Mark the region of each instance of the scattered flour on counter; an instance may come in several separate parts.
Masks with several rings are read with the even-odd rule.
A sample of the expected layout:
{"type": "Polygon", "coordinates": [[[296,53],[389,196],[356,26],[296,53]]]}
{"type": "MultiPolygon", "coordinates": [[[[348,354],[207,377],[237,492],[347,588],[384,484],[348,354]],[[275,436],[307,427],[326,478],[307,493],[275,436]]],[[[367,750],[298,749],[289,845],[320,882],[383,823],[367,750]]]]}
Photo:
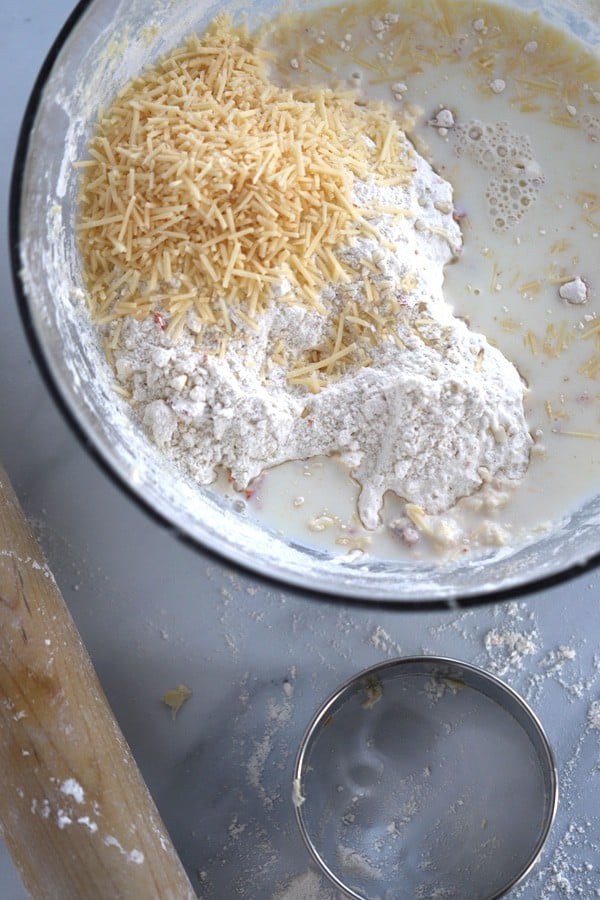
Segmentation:
{"type": "Polygon", "coordinates": [[[282,889],[272,896],[272,900],[336,900],[339,895],[330,889],[325,887],[322,878],[315,872],[311,870],[295,877],[282,889]]]}
{"type": "Polygon", "coordinates": [[[402,655],[402,650],[400,646],[381,625],[377,625],[373,630],[368,637],[368,643],[378,650],[382,652],[389,657],[402,655]]]}
{"type": "Polygon", "coordinates": [[[588,723],[590,727],[600,732],[600,700],[596,700],[591,703],[588,712],[588,723]]]}
{"type": "Polygon", "coordinates": [[[328,314],[282,299],[291,295],[284,279],[274,287],[275,300],[260,316],[256,333],[236,321],[241,337],[230,337],[224,355],[203,352],[196,342],[197,325],[192,312],[176,344],[172,346],[159,321],[126,319],[113,359],[118,380],[129,395],[135,414],[155,443],[203,485],[215,481],[217,466],[230,471],[236,489],[244,489],[266,469],[289,460],[339,454],[361,487],[357,509],[365,527],[376,528],[384,494],[389,490],[429,513],[441,513],[491,480],[515,482],[526,473],[532,441],[523,414],[523,384],[515,368],[481,335],[470,332],[464,322],[454,317],[442,294],[443,268],[460,253],[461,234],[452,216],[452,190],[448,183],[435,174],[427,162],[414,153],[414,172],[408,185],[381,185],[374,179],[355,181],[354,199],[358,207],[381,210],[369,221],[376,234],[356,237],[350,247],[337,248],[337,258],[354,273],[349,280],[327,285],[319,296],[328,314]],[[374,288],[379,299],[378,314],[387,316],[388,328],[371,343],[363,337],[354,342],[364,359],[348,365],[323,380],[313,393],[289,375],[314,376],[307,354],[323,354],[335,328],[343,328],[349,306],[356,312],[350,319],[367,318],[374,288]]]}
{"type": "Polygon", "coordinates": [[[576,668],[577,652],[572,647],[565,645],[560,645],[556,648],[549,651],[536,662],[528,676],[528,684],[527,699],[531,702],[535,697],[540,695],[545,685],[552,679],[564,692],[569,701],[580,699],[590,690],[592,682],[582,679],[576,668]]]}
{"type": "Polygon", "coordinates": [[[265,764],[273,748],[271,734],[267,733],[260,741],[255,742],[254,750],[246,766],[248,783],[257,790],[265,808],[270,809],[273,805],[273,799],[267,793],[262,783],[262,777],[265,764]]]}
{"type": "Polygon", "coordinates": [[[339,845],[336,849],[338,859],[344,873],[364,878],[381,879],[382,875],[381,871],[371,865],[368,859],[353,848],[339,845]]]}
{"type": "Polygon", "coordinates": [[[235,814],[228,828],[228,832],[229,836],[232,840],[238,840],[247,828],[247,824],[240,822],[237,814],[235,814]]]}
{"type": "Polygon", "coordinates": [[[597,830],[597,822],[582,820],[570,823],[550,857],[541,863],[539,868],[533,871],[522,887],[516,887],[514,895],[516,900],[527,895],[535,882],[536,888],[535,896],[541,900],[554,900],[558,897],[575,897],[589,899],[600,896],[600,889],[597,882],[597,864],[599,848],[596,840],[597,830]],[[577,858],[583,847],[589,861],[583,861],[577,858]]]}
{"type": "Polygon", "coordinates": [[[506,629],[506,630],[491,629],[484,637],[484,642],[489,658],[488,667],[495,675],[502,676],[509,671],[522,668],[524,658],[535,654],[539,649],[537,632],[533,630],[529,632],[506,629]]]}
{"type": "MultiPolygon", "coordinates": [[[[265,810],[271,811],[282,798],[279,789],[269,791],[267,787],[269,779],[264,771],[269,768],[268,762],[276,747],[280,750],[277,743],[277,737],[290,723],[294,712],[293,694],[283,690],[283,699],[277,701],[271,697],[267,699],[265,714],[266,728],[261,738],[254,741],[253,750],[245,765],[247,782],[256,792],[265,810]]],[[[291,667],[285,679],[284,684],[293,685],[296,677],[296,667],[291,667]]]]}

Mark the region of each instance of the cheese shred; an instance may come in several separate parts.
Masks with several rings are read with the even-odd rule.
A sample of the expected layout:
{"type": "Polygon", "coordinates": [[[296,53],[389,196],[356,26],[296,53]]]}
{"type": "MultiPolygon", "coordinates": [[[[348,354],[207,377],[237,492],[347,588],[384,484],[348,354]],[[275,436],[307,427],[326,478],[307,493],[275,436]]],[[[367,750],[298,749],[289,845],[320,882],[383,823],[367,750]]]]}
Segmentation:
{"type": "Polygon", "coordinates": [[[343,280],[346,276],[333,251],[348,244],[356,233],[373,233],[368,210],[355,208],[352,190],[355,177],[397,178],[411,171],[410,151],[386,105],[358,103],[355,93],[320,89],[284,89],[269,81],[266,53],[257,47],[244,29],[234,28],[228,17],[218,16],[201,38],[197,35],[127,85],[101,117],[89,147],[89,158],[78,162],[81,180],[78,238],[83,261],[91,314],[96,321],[109,322],[131,314],[139,319],[157,312],[176,320],[175,333],[188,310],[203,310],[199,319],[227,336],[254,321],[272,300],[272,281],[286,277],[300,302],[318,309],[318,297],[326,282],[343,280]]]}

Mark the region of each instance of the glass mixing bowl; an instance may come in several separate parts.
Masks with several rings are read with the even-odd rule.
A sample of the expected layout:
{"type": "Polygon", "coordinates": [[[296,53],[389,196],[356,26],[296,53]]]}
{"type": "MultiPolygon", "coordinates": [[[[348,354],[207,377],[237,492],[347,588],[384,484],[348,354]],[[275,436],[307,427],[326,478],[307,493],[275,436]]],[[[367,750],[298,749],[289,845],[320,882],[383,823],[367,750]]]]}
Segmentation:
{"type": "MultiPolygon", "coordinates": [[[[206,0],[85,0],[77,6],[58,37],[40,73],[27,108],[16,155],[11,196],[11,248],[16,289],[26,330],[43,374],[63,412],[87,448],[118,484],[176,535],[205,550],[257,574],[315,594],[374,603],[426,609],[491,601],[548,585],[598,563],[600,546],[600,495],[594,497],[555,530],[530,545],[513,551],[505,549],[474,560],[441,565],[368,559],[353,560],[300,545],[236,512],[228,501],[209,488],[199,487],[174,469],[134,423],[129,407],[112,392],[111,376],[83,302],[82,279],[74,232],[78,176],[72,162],[83,157],[100,106],[106,105],[120,86],[161,54],[178,45],[189,32],[202,29],[218,11],[247,12],[251,23],[259,15],[268,15],[280,5],[267,0],[245,3],[211,3],[206,0]]],[[[544,0],[544,11],[590,45],[600,48],[600,8],[595,0],[544,0]]],[[[522,9],[537,9],[540,3],[521,0],[522,9]]],[[[319,6],[311,0],[302,7],[319,6]]]]}

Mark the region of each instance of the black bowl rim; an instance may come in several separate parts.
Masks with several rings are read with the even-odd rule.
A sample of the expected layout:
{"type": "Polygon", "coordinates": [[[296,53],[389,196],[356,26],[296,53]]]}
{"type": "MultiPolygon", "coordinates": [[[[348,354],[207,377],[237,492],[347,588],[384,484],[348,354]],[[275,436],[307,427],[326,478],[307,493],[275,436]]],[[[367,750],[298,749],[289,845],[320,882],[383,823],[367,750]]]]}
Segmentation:
{"type": "Polygon", "coordinates": [[[13,284],[21,319],[31,352],[49,392],[76,438],[114,484],[142,510],[184,544],[218,562],[225,563],[239,572],[259,578],[268,584],[294,592],[311,599],[381,611],[394,609],[427,612],[452,609],[465,609],[505,601],[516,600],[540,591],[550,589],[595,569],[600,563],[600,550],[583,562],[575,562],[562,571],[521,584],[482,593],[475,593],[462,596],[407,598],[369,598],[335,594],[325,590],[321,591],[285,580],[283,576],[270,575],[205,545],[199,540],[176,526],[135,491],[122,474],[112,467],[86,433],[69,407],[54,376],[44,352],[43,343],[35,328],[28,298],[20,277],[21,195],[31,136],[45,85],[66,42],[87,10],[96,0],[79,0],[55,39],[38,73],[27,104],[18,137],[11,176],[9,200],[9,250],[13,284]]]}

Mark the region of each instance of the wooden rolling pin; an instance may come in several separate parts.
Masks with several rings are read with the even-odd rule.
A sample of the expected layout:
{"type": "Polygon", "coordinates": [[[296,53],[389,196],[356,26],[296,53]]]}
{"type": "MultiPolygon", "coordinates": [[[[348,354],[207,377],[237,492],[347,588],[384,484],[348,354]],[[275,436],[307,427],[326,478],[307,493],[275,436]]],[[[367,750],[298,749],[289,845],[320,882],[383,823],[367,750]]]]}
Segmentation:
{"type": "Polygon", "coordinates": [[[0,465],[0,820],[5,841],[31,897],[66,900],[185,900],[196,896],[111,710],[63,598],[31,532],[4,470],[0,465]]]}

